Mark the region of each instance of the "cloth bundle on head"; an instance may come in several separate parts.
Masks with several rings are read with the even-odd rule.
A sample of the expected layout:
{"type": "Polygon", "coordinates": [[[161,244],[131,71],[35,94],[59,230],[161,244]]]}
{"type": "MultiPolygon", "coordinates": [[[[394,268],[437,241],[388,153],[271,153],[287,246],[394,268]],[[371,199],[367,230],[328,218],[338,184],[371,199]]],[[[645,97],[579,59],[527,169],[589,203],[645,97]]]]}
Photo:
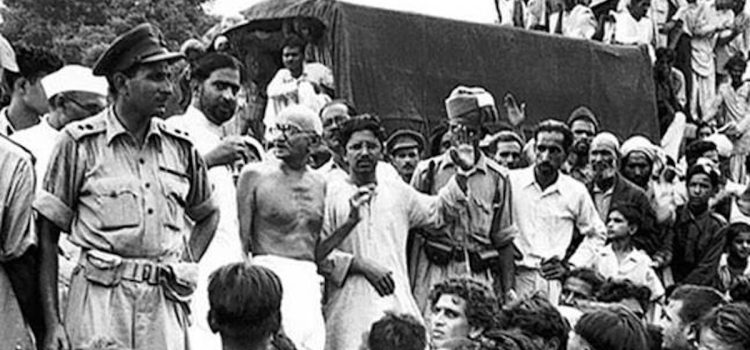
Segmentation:
{"type": "Polygon", "coordinates": [[[450,95],[445,101],[446,109],[449,119],[457,122],[461,124],[472,125],[482,125],[483,123],[494,122],[497,117],[497,112],[494,97],[482,87],[474,87],[458,86],[452,91],[450,95]],[[474,115],[466,115],[470,112],[481,109],[486,107],[490,108],[493,113],[492,120],[485,120],[481,113],[474,115]]]}
{"type": "Polygon", "coordinates": [[[712,160],[705,158],[699,158],[693,166],[689,168],[686,177],[686,181],[690,181],[693,176],[697,174],[704,174],[708,176],[710,180],[713,187],[715,188],[718,186],[720,177],[720,172],[717,168],[717,166],[712,160]]]}
{"type": "Polygon", "coordinates": [[[657,157],[657,149],[655,145],[650,141],[646,138],[642,136],[633,136],[627,140],[622,144],[621,151],[622,157],[624,158],[628,156],[634,152],[640,152],[644,154],[652,163],[656,161],[657,157]]]}
{"type": "Polygon", "coordinates": [[[603,132],[596,135],[593,139],[591,143],[590,150],[592,151],[598,149],[605,149],[611,152],[614,157],[619,158],[620,154],[620,145],[618,140],[616,136],[608,132],[603,132]]]}
{"type": "Polygon", "coordinates": [[[317,114],[311,109],[302,105],[291,105],[281,110],[277,117],[277,124],[287,124],[296,126],[303,131],[312,132],[317,135],[321,135],[323,130],[321,121],[317,114]]]}
{"type": "Polygon", "coordinates": [[[108,90],[108,85],[105,78],[94,76],[91,69],[80,65],[66,65],[61,69],[42,78],[41,83],[44,90],[48,98],[50,98],[62,92],[77,91],[94,93],[103,96],[107,96],[108,90]]]}
{"type": "Polygon", "coordinates": [[[525,144],[524,140],[516,133],[512,131],[508,130],[503,130],[494,134],[485,136],[480,142],[480,147],[494,147],[497,142],[503,141],[507,142],[512,140],[518,143],[521,148],[523,148],[525,144]]]}

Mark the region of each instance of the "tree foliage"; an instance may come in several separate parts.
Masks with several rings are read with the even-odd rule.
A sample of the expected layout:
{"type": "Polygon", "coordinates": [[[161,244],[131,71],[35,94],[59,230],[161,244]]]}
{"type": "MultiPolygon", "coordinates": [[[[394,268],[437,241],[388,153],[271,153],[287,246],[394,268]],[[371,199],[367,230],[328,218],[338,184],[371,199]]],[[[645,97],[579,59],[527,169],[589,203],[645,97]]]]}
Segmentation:
{"type": "Polygon", "coordinates": [[[206,14],[201,6],[209,0],[4,0],[6,8],[1,10],[4,21],[1,32],[12,42],[22,42],[43,47],[50,47],[58,53],[69,63],[77,63],[90,64],[115,37],[140,23],[149,22],[156,25],[161,29],[170,48],[177,49],[182,42],[189,38],[199,38],[212,26],[218,22],[218,18],[206,14]]]}

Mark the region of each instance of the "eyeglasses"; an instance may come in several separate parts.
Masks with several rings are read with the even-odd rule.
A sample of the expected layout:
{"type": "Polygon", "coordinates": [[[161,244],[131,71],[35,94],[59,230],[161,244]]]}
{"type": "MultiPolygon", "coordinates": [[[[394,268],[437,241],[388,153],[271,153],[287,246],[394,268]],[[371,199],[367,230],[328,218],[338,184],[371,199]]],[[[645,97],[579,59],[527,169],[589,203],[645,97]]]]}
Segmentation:
{"type": "Polygon", "coordinates": [[[71,102],[77,106],[79,108],[88,112],[93,115],[98,113],[106,107],[97,103],[92,103],[82,104],[78,101],[72,98],[66,96],[66,100],[71,102]]]}

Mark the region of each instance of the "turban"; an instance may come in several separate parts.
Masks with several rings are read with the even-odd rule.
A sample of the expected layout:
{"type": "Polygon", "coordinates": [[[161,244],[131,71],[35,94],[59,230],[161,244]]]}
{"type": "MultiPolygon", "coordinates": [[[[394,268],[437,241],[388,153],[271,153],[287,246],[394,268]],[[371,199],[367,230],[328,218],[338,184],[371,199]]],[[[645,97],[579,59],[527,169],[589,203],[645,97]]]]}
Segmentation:
{"type": "Polygon", "coordinates": [[[468,118],[467,113],[487,107],[491,108],[496,112],[495,102],[493,96],[483,88],[479,87],[472,87],[458,86],[453,90],[448,98],[445,102],[448,118],[461,124],[474,125],[480,125],[489,121],[483,120],[481,114],[475,117],[468,118]]]}
{"type": "Polygon", "coordinates": [[[724,158],[731,157],[733,150],[733,143],[729,140],[727,136],[723,134],[715,133],[705,139],[708,141],[713,142],[716,146],[717,151],[719,155],[724,158]]]}
{"type": "Polygon", "coordinates": [[[596,135],[592,141],[591,145],[590,150],[593,151],[597,149],[605,149],[612,153],[614,157],[618,158],[620,154],[620,146],[616,136],[608,132],[603,132],[596,135]]]}
{"type": "Polygon", "coordinates": [[[594,125],[596,130],[599,130],[599,124],[598,120],[592,111],[588,108],[584,106],[580,106],[573,111],[570,115],[566,122],[566,123],[570,128],[574,122],[583,119],[590,122],[594,125]]]}
{"type": "Polygon", "coordinates": [[[651,143],[648,139],[642,136],[634,136],[626,140],[622,145],[621,150],[623,158],[625,158],[634,152],[640,152],[644,154],[652,163],[657,159],[657,151],[656,146],[651,143]]]}

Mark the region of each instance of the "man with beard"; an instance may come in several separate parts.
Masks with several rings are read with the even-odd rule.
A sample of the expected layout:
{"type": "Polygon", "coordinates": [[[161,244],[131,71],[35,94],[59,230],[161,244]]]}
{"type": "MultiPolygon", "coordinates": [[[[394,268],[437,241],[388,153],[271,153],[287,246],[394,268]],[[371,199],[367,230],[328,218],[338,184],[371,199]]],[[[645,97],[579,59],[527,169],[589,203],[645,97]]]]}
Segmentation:
{"type": "MultiPolygon", "coordinates": [[[[513,261],[514,251],[512,243],[515,230],[511,217],[510,190],[506,171],[480,150],[479,143],[486,131],[483,125],[498,117],[492,96],[484,88],[458,86],[445,102],[452,136],[451,141],[452,147],[471,151],[474,158],[476,172],[467,175],[470,186],[469,200],[461,209],[460,215],[447,222],[440,230],[415,237],[410,259],[410,276],[413,293],[423,313],[429,311],[428,298],[431,287],[436,283],[450,278],[468,275],[492,285],[496,294],[504,298],[513,294],[513,261]]],[[[436,194],[460,170],[450,152],[421,162],[417,167],[412,178],[412,186],[423,193],[436,194]]]]}
{"type": "Polygon", "coordinates": [[[584,106],[580,106],[572,112],[566,122],[573,135],[573,141],[571,149],[561,169],[564,173],[585,184],[591,181],[591,175],[587,169],[589,148],[591,140],[598,132],[599,128],[599,124],[598,120],[591,110],[584,106]]]}
{"type": "Polygon", "coordinates": [[[191,345],[197,348],[216,349],[220,347],[220,338],[212,333],[204,315],[208,312],[207,283],[209,274],[217,268],[229,263],[242,261],[243,257],[239,238],[235,188],[231,171],[236,161],[247,160],[249,149],[241,137],[225,136],[220,126],[232,118],[235,111],[237,94],[240,88],[240,63],[232,57],[225,54],[213,52],[206,55],[193,62],[191,69],[192,105],[188,106],[185,115],[168,118],[167,124],[186,131],[208,166],[208,177],[221,212],[220,218],[216,233],[199,266],[199,280],[198,287],[191,306],[194,313],[200,315],[190,328],[191,345]]]}
{"type": "Polygon", "coordinates": [[[347,203],[350,207],[340,229],[332,232],[331,236],[321,239],[326,189],[326,180],[322,175],[310,169],[307,164],[311,146],[318,141],[322,129],[319,117],[311,110],[303,106],[295,105],[286,108],[279,113],[276,124],[268,130],[270,137],[268,141],[275,159],[248,165],[243,169],[238,183],[237,196],[240,235],[244,252],[253,254],[252,263],[269,268],[280,277],[284,292],[281,309],[283,329],[299,349],[320,350],[324,347],[325,331],[321,311],[320,278],[317,272],[317,262],[323,260],[328,254],[359,222],[359,206],[368,199],[369,191],[365,189],[355,192],[347,203]]]}
{"type": "Polygon", "coordinates": [[[340,251],[351,256],[344,270],[346,277],[330,281],[329,297],[325,307],[326,321],[326,349],[356,349],[361,342],[363,333],[387,311],[410,314],[421,320],[421,315],[410,289],[406,265],[406,245],[408,229],[418,227],[438,227],[448,220],[453,220],[467,200],[465,193],[472,191],[472,183],[467,184],[467,177],[478,170],[472,149],[458,151],[453,148],[454,162],[460,170],[440,191],[438,196],[428,196],[417,191],[398,178],[380,177],[376,171],[377,160],[382,156],[383,131],[377,117],[366,115],[353,118],[342,126],[340,141],[345,148],[345,157],[350,169],[346,177],[335,177],[328,182],[326,192],[326,208],[323,229],[325,237],[347,225],[352,196],[364,189],[370,193],[370,200],[364,204],[360,214],[361,222],[339,246],[340,251]]]}
{"type": "Polygon", "coordinates": [[[597,135],[592,141],[589,154],[589,163],[593,173],[593,178],[588,188],[600,217],[605,222],[612,206],[619,203],[630,203],[640,210],[642,215],[638,231],[634,239],[654,260],[660,266],[666,262],[666,253],[656,254],[661,248],[658,231],[655,226],[655,216],[645,192],[634,184],[620,175],[617,170],[620,156],[619,140],[612,133],[604,132],[597,135]]]}
{"type": "Polygon", "coordinates": [[[386,142],[387,153],[390,157],[390,161],[403,180],[407,183],[409,183],[415,170],[417,164],[421,159],[422,152],[424,151],[426,141],[422,135],[412,130],[398,130],[391,135],[386,142]]]}
{"type": "Polygon", "coordinates": [[[99,59],[92,72],[97,76],[106,76],[113,105],[98,115],[66,126],[57,140],[41,191],[33,205],[38,214],[41,258],[41,286],[47,333],[43,341],[46,349],[66,348],[68,336],[73,349],[101,347],[140,349],[189,349],[187,334],[188,301],[197,281],[197,264],[214,236],[220,213],[213,200],[204,161],[183,131],[168,126],[162,121],[173,86],[170,80],[170,64],[181,58],[181,54],[167,51],[160,31],[149,24],[141,24],[117,38],[99,59]],[[64,325],[59,318],[57,287],[57,252],[60,232],[67,232],[72,243],[82,248],[81,260],[72,278],[64,325]],[[185,224],[186,216],[194,222],[191,233],[185,224]]]}
{"type": "Polygon", "coordinates": [[[573,142],[573,134],[565,124],[554,120],[540,122],[535,132],[536,143],[535,147],[536,157],[535,164],[527,168],[510,171],[510,177],[512,188],[512,214],[520,233],[515,241],[523,257],[516,267],[515,287],[520,295],[529,295],[537,291],[542,291],[553,304],[558,302],[561,289],[560,279],[562,279],[570,264],[579,266],[589,260],[599,247],[603,246],[606,229],[585,186],[571,177],[560,172],[561,167],[573,142]],[[572,242],[574,228],[584,237],[581,243],[569,259],[564,259],[566,249],[572,242]]]}

